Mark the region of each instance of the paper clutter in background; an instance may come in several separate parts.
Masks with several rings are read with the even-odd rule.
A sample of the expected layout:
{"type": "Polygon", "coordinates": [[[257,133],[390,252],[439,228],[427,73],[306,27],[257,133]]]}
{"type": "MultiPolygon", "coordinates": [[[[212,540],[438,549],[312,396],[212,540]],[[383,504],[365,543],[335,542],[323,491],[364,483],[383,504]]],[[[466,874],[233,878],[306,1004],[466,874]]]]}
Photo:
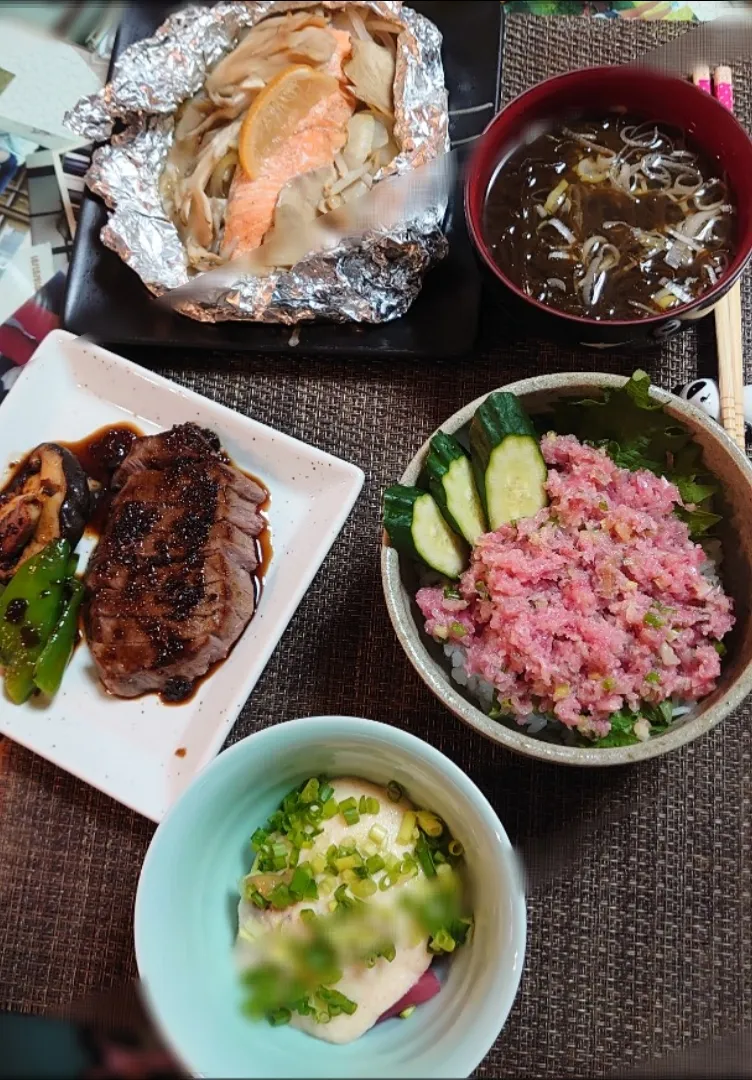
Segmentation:
{"type": "Polygon", "coordinates": [[[63,115],[80,98],[101,89],[101,80],[89,61],[84,50],[50,35],[3,16],[0,8],[0,70],[4,75],[0,97],[0,130],[16,134],[46,148],[68,151],[82,145],[82,141],[63,126],[63,115]]]}

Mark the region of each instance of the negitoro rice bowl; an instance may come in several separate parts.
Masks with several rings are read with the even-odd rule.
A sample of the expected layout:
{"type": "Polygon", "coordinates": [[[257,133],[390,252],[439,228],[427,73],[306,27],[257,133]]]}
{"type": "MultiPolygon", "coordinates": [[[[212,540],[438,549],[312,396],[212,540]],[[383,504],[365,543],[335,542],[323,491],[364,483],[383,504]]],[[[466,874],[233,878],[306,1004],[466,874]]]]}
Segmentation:
{"type": "Polygon", "coordinates": [[[421,449],[399,484],[385,492],[384,585],[391,617],[404,647],[420,674],[449,708],[495,740],[535,756],[591,764],[633,760],[665,752],[713,726],[748,693],[750,546],[739,525],[752,514],[751,468],[718,427],[663,392],[651,389],[647,375],[639,371],[628,383],[613,376],[550,376],[516,385],[521,397],[497,391],[458,413],[421,449]]]}

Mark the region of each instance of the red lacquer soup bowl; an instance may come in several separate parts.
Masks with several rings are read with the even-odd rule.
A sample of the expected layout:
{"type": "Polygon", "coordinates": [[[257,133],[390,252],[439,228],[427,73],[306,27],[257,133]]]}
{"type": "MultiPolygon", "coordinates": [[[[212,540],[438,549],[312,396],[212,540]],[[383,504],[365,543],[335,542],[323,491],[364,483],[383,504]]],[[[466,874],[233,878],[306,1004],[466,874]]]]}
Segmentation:
{"type": "Polygon", "coordinates": [[[752,141],[736,118],[713,97],[681,79],[631,67],[602,67],[583,70],[548,79],[515,99],[493,119],[480,139],[469,164],[465,189],[465,209],[471,238],[503,313],[536,336],[597,347],[656,343],[671,336],[708,312],[733,285],[752,256],[752,141]],[[692,301],[653,316],[624,320],[597,319],[560,312],[528,295],[498,267],[484,232],[484,207],[490,184],[504,161],[543,127],[577,115],[587,118],[601,116],[612,110],[623,110],[638,120],[649,120],[685,131],[689,143],[716,164],[729,183],[730,197],[736,208],[736,246],[727,269],[717,282],[692,301]]]}

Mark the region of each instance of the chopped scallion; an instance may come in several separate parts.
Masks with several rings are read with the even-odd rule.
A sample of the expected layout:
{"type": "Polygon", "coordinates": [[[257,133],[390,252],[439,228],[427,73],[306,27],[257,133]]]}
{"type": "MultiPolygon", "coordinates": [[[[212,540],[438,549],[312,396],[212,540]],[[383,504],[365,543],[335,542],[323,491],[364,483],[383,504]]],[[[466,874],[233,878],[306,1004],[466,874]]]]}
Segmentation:
{"type": "Polygon", "coordinates": [[[382,847],[387,835],[386,829],[379,825],[374,825],[369,831],[369,837],[371,841],[379,847],[382,847]]]}
{"type": "Polygon", "coordinates": [[[353,895],[360,899],[364,900],[373,895],[377,890],[377,885],[372,879],[366,878],[366,879],[353,882],[350,887],[353,895]]]}
{"type": "Polygon", "coordinates": [[[366,861],[365,865],[367,872],[371,875],[375,874],[384,869],[385,865],[384,859],[379,855],[377,854],[369,857],[366,861]]]}
{"type": "Polygon", "coordinates": [[[322,820],[328,820],[334,817],[339,812],[339,805],[336,799],[331,797],[323,803],[322,810],[322,820]]]}
{"type": "Polygon", "coordinates": [[[392,780],[387,784],[387,795],[391,802],[399,802],[403,796],[403,789],[399,784],[392,780]]]}
{"type": "Polygon", "coordinates": [[[457,858],[461,857],[464,853],[463,845],[458,840],[454,839],[448,845],[448,849],[449,854],[457,858]]]}
{"type": "Polygon", "coordinates": [[[434,838],[439,837],[443,832],[443,822],[433,813],[426,811],[418,811],[416,816],[418,825],[427,836],[434,838]]]}
{"type": "Polygon", "coordinates": [[[309,804],[317,800],[319,791],[319,782],[317,778],[312,778],[307,781],[300,794],[300,801],[305,804],[309,804]]]}
{"type": "Polygon", "coordinates": [[[404,846],[408,844],[412,841],[416,825],[417,819],[416,814],[412,811],[406,811],[403,815],[397,838],[397,843],[404,846]]]}
{"type": "Polygon", "coordinates": [[[341,812],[347,825],[351,827],[359,823],[360,819],[360,814],[356,808],[349,808],[341,812]]]}
{"type": "Polygon", "coordinates": [[[399,1018],[405,1020],[410,1018],[416,1009],[416,1005],[411,1005],[406,1008],[399,1013],[399,1018]]]}
{"type": "Polygon", "coordinates": [[[291,1019],[291,1010],[283,1007],[273,1011],[268,1014],[268,1022],[273,1026],[280,1026],[288,1024],[291,1019]]]}

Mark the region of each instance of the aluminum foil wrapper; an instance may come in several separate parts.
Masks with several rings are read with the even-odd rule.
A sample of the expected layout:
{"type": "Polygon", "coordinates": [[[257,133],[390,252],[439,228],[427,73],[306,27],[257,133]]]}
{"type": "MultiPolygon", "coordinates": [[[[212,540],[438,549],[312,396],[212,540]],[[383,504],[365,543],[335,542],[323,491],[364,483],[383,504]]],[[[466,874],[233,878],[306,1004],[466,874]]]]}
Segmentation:
{"type": "MultiPolygon", "coordinates": [[[[81,100],[66,116],[67,127],[94,142],[111,141],[95,151],[86,182],[111,210],[100,239],[131,267],[153,293],[160,295],[189,281],[188,258],[177,229],[165,213],[158,182],[173,138],[175,114],[182,102],[200,90],[212,65],[235,47],[245,30],[272,14],[313,6],[333,10],[358,5],[400,25],[395,80],[395,134],[401,153],[380,175],[385,177],[411,169],[449,149],[447,96],[441,53],[441,35],[434,24],[398,0],[324,0],[320,3],[268,0],[221,2],[210,8],[189,7],[169,17],[152,37],[132,45],[115,64],[111,81],[98,93],[81,100]]],[[[291,324],[318,319],[379,323],[399,317],[409,308],[420,290],[425,272],[446,254],[447,244],[441,228],[447,207],[435,205],[397,229],[348,240],[335,249],[308,257],[291,268],[262,277],[239,276],[237,283],[206,300],[184,303],[183,313],[201,321],[243,320],[291,324]]]]}

